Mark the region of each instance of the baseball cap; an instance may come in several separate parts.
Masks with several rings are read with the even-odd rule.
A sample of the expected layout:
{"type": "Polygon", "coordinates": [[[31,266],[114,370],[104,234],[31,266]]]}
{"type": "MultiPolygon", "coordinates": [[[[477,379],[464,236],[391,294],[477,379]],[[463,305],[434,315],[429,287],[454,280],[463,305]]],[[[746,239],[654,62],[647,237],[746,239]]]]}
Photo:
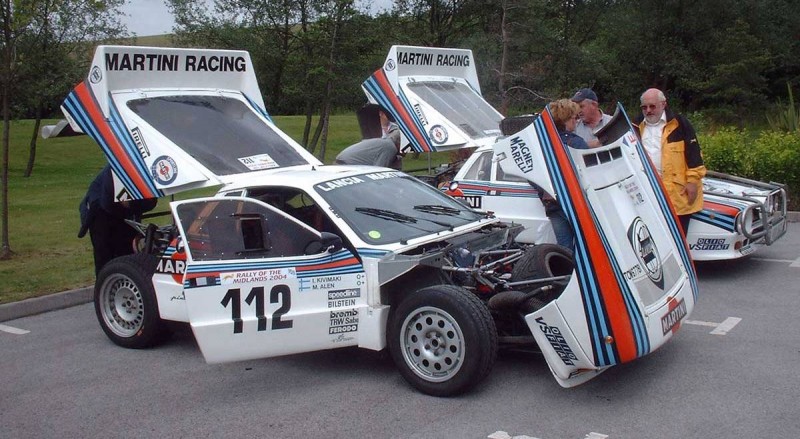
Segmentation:
{"type": "Polygon", "coordinates": [[[574,102],[579,103],[586,99],[592,100],[593,101],[598,102],[598,98],[596,94],[589,88],[580,88],[571,99],[574,102]]]}

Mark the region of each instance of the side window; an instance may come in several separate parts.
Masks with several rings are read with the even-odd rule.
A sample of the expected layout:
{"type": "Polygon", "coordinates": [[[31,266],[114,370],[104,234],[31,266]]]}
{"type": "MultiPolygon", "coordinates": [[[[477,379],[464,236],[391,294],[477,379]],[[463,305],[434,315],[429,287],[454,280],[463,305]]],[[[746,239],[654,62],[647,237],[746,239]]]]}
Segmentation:
{"type": "Polygon", "coordinates": [[[492,151],[487,151],[489,152],[482,153],[468,170],[464,178],[468,180],[489,181],[491,177],[492,157],[492,151]]]}
{"type": "Polygon", "coordinates": [[[319,239],[316,234],[293,221],[280,212],[256,203],[238,199],[222,199],[186,203],[178,206],[177,212],[186,235],[188,247],[194,261],[284,257],[304,255],[308,244],[319,239]]]}
{"type": "Polygon", "coordinates": [[[499,163],[495,163],[496,170],[496,174],[495,181],[508,182],[514,182],[527,183],[527,180],[523,178],[507,174],[506,175],[499,163]]]}

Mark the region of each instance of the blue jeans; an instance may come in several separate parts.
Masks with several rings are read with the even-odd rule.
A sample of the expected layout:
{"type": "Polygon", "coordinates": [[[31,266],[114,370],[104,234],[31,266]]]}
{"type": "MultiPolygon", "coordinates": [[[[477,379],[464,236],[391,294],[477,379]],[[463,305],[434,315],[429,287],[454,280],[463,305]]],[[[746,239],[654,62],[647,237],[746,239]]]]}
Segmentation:
{"type": "Polygon", "coordinates": [[[551,223],[558,244],[571,250],[574,250],[574,233],[572,228],[563,211],[560,209],[552,209],[547,215],[551,223]]]}

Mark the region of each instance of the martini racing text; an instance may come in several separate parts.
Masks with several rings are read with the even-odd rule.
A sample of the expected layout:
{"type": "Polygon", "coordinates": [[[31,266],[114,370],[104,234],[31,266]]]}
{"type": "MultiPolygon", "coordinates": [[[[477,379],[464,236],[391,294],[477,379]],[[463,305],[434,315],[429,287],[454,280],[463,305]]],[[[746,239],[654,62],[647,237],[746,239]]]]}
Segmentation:
{"type": "Polygon", "coordinates": [[[175,72],[179,71],[194,72],[245,72],[247,63],[243,56],[224,56],[188,55],[182,56],[177,54],[115,53],[105,53],[105,66],[107,71],[170,71],[175,72]]]}

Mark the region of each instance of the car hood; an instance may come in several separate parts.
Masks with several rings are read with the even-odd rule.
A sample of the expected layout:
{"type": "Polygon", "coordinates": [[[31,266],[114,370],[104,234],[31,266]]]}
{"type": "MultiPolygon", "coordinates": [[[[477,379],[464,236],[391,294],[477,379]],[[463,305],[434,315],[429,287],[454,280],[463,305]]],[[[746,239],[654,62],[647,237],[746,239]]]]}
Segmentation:
{"type": "Polygon", "coordinates": [[[405,46],[393,46],[390,50],[384,65],[361,85],[369,101],[380,106],[397,124],[403,135],[403,145],[417,152],[431,152],[473,147],[492,144],[500,134],[499,126],[502,116],[482,98],[472,50],[405,46]]]}
{"type": "Polygon", "coordinates": [[[98,143],[114,171],[117,200],[153,198],[202,187],[222,185],[255,174],[292,166],[317,165],[322,163],[276,127],[266,111],[248,52],[241,51],[112,46],[98,46],[88,78],[73,89],[61,107],[73,131],[86,133],[98,143]]]}

